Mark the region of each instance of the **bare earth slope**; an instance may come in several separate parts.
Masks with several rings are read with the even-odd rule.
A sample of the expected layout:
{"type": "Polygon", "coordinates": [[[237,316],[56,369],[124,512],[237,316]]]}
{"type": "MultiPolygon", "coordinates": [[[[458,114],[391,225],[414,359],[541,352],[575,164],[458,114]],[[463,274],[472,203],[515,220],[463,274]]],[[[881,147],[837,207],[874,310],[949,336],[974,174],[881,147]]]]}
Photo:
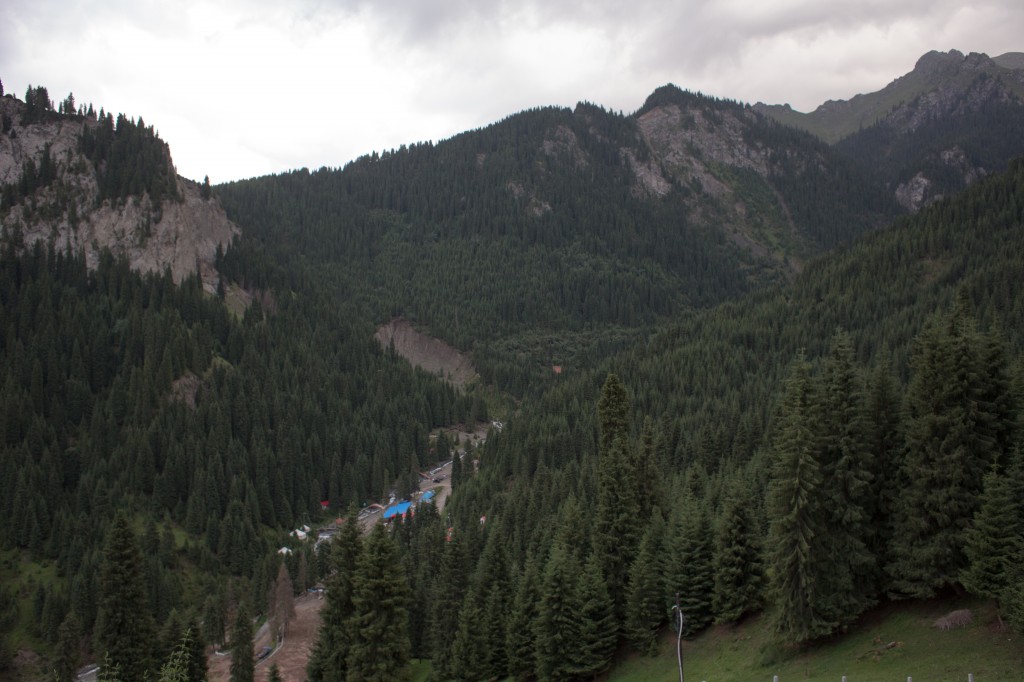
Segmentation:
{"type": "Polygon", "coordinates": [[[375,337],[385,350],[393,343],[396,352],[415,366],[442,377],[458,388],[462,388],[465,384],[476,376],[476,371],[471,362],[468,355],[440,340],[415,330],[410,322],[402,318],[397,318],[377,329],[375,337]]]}

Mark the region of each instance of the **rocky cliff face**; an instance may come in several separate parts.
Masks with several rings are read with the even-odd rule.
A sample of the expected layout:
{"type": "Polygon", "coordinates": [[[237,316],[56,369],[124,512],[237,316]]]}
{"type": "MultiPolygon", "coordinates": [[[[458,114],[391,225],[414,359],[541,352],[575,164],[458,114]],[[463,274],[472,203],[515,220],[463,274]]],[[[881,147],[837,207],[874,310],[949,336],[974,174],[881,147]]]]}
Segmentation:
{"type": "Polygon", "coordinates": [[[0,99],[0,110],[5,130],[0,136],[0,187],[24,184],[27,165],[39,170],[48,154],[55,176],[44,186],[36,188],[15,205],[0,205],[0,228],[3,238],[28,246],[40,241],[53,244],[56,249],[82,252],[92,267],[105,249],[128,260],[133,268],[143,272],[170,271],[176,282],[198,272],[209,292],[217,288],[217,274],[213,266],[218,245],[225,250],[238,231],[215,198],[204,199],[199,184],[178,176],[176,180],[177,196],[154,203],[147,194],[114,200],[100,200],[99,178],[94,166],[79,149],[84,127],[97,125],[94,118],[50,113],[41,120],[25,123],[26,104],[9,95],[0,99]]]}

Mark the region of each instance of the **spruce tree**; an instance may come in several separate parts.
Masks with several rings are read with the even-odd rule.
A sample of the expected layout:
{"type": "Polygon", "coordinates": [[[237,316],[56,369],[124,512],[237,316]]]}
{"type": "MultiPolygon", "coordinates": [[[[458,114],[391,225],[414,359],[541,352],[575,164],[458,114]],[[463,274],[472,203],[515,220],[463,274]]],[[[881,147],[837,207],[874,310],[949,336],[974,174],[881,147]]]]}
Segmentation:
{"type": "Polygon", "coordinates": [[[701,631],[713,622],[714,577],[713,562],[714,551],[712,526],[706,507],[691,498],[673,516],[672,531],[667,545],[666,586],[666,595],[678,594],[681,608],[685,617],[685,635],[689,636],[701,631]]]}
{"type": "Polygon", "coordinates": [[[206,648],[197,619],[193,617],[189,619],[183,638],[186,648],[187,662],[186,669],[187,673],[186,678],[189,682],[206,682],[208,675],[208,667],[206,653],[206,648]]]}
{"type": "Polygon", "coordinates": [[[997,465],[987,474],[984,483],[983,502],[974,517],[974,524],[967,532],[965,553],[970,563],[960,576],[963,586],[973,594],[1000,601],[1010,586],[1014,565],[1024,554],[1024,466],[1019,448],[1014,448],[1010,465],[1001,470],[997,465]]]}
{"type": "Polygon", "coordinates": [[[321,612],[321,622],[307,669],[307,673],[311,682],[344,682],[347,678],[347,658],[353,637],[349,623],[354,613],[353,598],[354,590],[353,585],[357,569],[357,564],[362,551],[362,539],[358,523],[357,512],[354,506],[350,510],[336,538],[328,546],[328,574],[326,578],[326,602],[321,612]]]}
{"type": "Polygon", "coordinates": [[[349,626],[353,641],[347,657],[349,679],[370,682],[389,682],[407,679],[410,648],[406,605],[409,598],[409,587],[405,573],[401,565],[398,545],[383,524],[378,524],[367,538],[357,564],[352,596],[353,614],[349,626]]]}
{"type": "Polygon", "coordinates": [[[626,607],[625,632],[633,648],[640,653],[651,655],[656,653],[656,633],[667,617],[663,544],[664,536],[664,522],[656,509],[645,532],[635,559],[630,569],[630,577],[626,607]]]}
{"type": "Polygon", "coordinates": [[[636,497],[635,477],[630,467],[629,444],[621,434],[600,456],[598,467],[598,494],[593,543],[594,550],[601,559],[607,587],[615,604],[617,620],[624,623],[629,583],[629,571],[636,555],[642,521],[639,517],[640,506],[636,497]]]}
{"type": "Polygon", "coordinates": [[[555,544],[552,549],[544,570],[538,614],[534,621],[534,635],[536,664],[535,675],[542,680],[565,679],[571,674],[573,654],[577,651],[579,615],[577,591],[580,568],[573,556],[563,545],[555,544]]]}
{"type": "MultiPolygon", "coordinates": [[[[479,670],[481,677],[502,677],[506,676],[507,662],[505,652],[506,622],[511,600],[511,591],[505,538],[499,519],[492,519],[487,526],[487,535],[483,551],[478,561],[472,577],[464,608],[485,615],[481,620],[467,620],[465,613],[460,614],[460,628],[455,641],[457,670],[469,670],[466,665],[479,670]]],[[[463,673],[462,677],[472,677],[463,673]]]]}
{"type": "Polygon", "coordinates": [[[254,631],[252,619],[248,605],[244,602],[239,605],[231,635],[231,649],[230,682],[253,682],[255,673],[254,662],[254,631]]]}
{"type": "Polygon", "coordinates": [[[826,618],[842,625],[848,624],[874,603],[877,580],[875,558],[869,549],[869,543],[875,531],[868,511],[876,506],[872,472],[874,468],[871,451],[867,446],[867,427],[863,390],[854,364],[852,344],[849,334],[839,331],[833,338],[829,357],[824,370],[819,428],[818,454],[821,474],[821,509],[826,530],[821,544],[824,556],[830,557],[829,570],[822,572],[819,590],[822,600],[820,607],[826,618]]]}
{"type": "Polygon", "coordinates": [[[838,624],[826,616],[828,595],[821,592],[826,582],[824,575],[830,568],[831,557],[826,554],[823,543],[827,529],[827,510],[823,508],[821,467],[815,453],[818,445],[815,408],[816,401],[806,361],[802,354],[795,363],[787,382],[785,398],[779,415],[768,504],[770,523],[767,550],[770,600],[773,605],[773,629],[782,640],[789,643],[799,643],[830,634],[838,624]]]}
{"type": "Polygon", "coordinates": [[[889,577],[883,568],[890,563],[889,550],[891,541],[894,515],[899,500],[898,475],[902,465],[903,451],[902,410],[897,383],[891,372],[888,354],[883,351],[881,361],[876,365],[871,378],[867,396],[867,416],[868,426],[867,445],[871,452],[872,471],[874,494],[872,498],[874,506],[866,510],[874,532],[869,541],[869,550],[875,557],[876,591],[881,594],[889,591],[889,577]]]}
{"type": "Polygon", "coordinates": [[[76,677],[76,672],[81,656],[83,630],[79,619],[75,611],[71,609],[59,628],[58,634],[56,670],[56,677],[58,682],[72,682],[76,677]]]}
{"type": "Polygon", "coordinates": [[[761,529],[754,517],[750,500],[738,491],[732,491],[725,501],[721,516],[715,530],[715,546],[712,560],[714,572],[714,590],[713,605],[716,623],[736,623],[748,614],[760,608],[762,603],[764,584],[761,529]]]}
{"type": "Polygon", "coordinates": [[[617,375],[610,373],[606,377],[597,406],[599,429],[599,449],[601,453],[608,451],[619,438],[628,439],[629,435],[630,413],[630,404],[627,392],[625,387],[617,375]]]}
{"type": "Polygon", "coordinates": [[[96,650],[109,657],[112,665],[117,667],[126,679],[140,679],[156,671],[154,653],[156,646],[156,628],[150,609],[142,556],[127,519],[122,515],[118,515],[109,532],[104,550],[104,561],[98,584],[98,610],[95,630],[96,650]]]}
{"type": "Polygon", "coordinates": [[[965,549],[967,531],[980,504],[984,475],[993,461],[1002,456],[998,406],[1009,387],[994,375],[998,365],[991,360],[994,353],[980,338],[962,291],[950,315],[932,323],[915,341],[911,363],[913,373],[907,396],[906,456],[900,476],[903,496],[896,514],[889,571],[893,596],[927,598],[945,587],[955,584],[968,564],[965,549]]]}
{"type": "Polygon", "coordinates": [[[506,654],[508,674],[519,681],[532,677],[535,669],[534,622],[538,614],[540,595],[540,575],[537,563],[532,555],[528,555],[523,571],[519,578],[513,603],[510,611],[506,628],[506,654]]]}
{"type": "Polygon", "coordinates": [[[610,667],[618,639],[618,626],[614,619],[613,603],[605,585],[600,563],[595,555],[591,554],[583,568],[579,578],[577,599],[579,607],[577,642],[573,654],[570,673],[576,678],[591,679],[604,672],[610,667]]]}
{"type": "Polygon", "coordinates": [[[460,536],[456,536],[444,546],[438,571],[438,578],[434,587],[434,593],[431,597],[433,605],[431,617],[432,659],[435,669],[442,678],[454,676],[454,664],[453,657],[454,639],[458,629],[460,607],[465,597],[467,586],[465,560],[466,549],[460,536]]]}

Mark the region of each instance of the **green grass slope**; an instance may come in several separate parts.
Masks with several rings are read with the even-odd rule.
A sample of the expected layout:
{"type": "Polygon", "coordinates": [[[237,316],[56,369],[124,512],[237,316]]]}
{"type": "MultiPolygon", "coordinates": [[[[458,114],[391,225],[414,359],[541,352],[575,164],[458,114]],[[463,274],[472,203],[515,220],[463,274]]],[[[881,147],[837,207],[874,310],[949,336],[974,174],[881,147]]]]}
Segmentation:
{"type": "MultiPolygon", "coordinates": [[[[909,677],[918,682],[966,681],[971,673],[976,682],[1024,682],[1024,639],[999,623],[993,603],[969,598],[958,598],[914,603],[887,604],[869,613],[845,636],[799,653],[773,648],[763,617],[753,618],[736,627],[715,627],[683,645],[685,679],[712,682],[732,682],[771,681],[776,674],[781,682],[842,680],[844,675],[849,682],[902,682],[909,677]],[[975,620],[965,628],[943,631],[934,627],[932,623],[952,610],[970,608],[975,620]]],[[[674,632],[665,634],[657,657],[631,657],[616,665],[608,677],[610,682],[671,682],[679,679],[674,632]]]]}

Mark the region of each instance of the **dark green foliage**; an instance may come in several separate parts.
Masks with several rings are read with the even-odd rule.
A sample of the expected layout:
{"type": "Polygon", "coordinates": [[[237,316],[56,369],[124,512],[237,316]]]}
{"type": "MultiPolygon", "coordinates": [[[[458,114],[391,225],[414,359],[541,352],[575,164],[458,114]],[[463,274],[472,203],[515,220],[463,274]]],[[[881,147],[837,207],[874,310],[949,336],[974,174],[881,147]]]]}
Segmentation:
{"type": "Polygon", "coordinates": [[[204,648],[196,639],[191,628],[187,628],[179,641],[161,668],[158,678],[159,682],[204,682],[206,678],[206,660],[204,648]]]}
{"type": "Polygon", "coordinates": [[[640,505],[637,496],[635,472],[631,467],[631,456],[629,446],[624,437],[620,436],[600,455],[598,478],[598,490],[596,516],[594,523],[593,550],[601,559],[606,583],[615,604],[617,617],[625,618],[629,580],[629,571],[634,561],[642,533],[644,520],[640,518],[640,505]]]}
{"type": "Polygon", "coordinates": [[[664,522],[657,510],[647,526],[630,570],[626,607],[625,633],[632,647],[639,652],[652,655],[657,651],[656,632],[664,623],[667,617],[665,576],[666,568],[664,545],[664,522]]]}
{"type": "Polygon", "coordinates": [[[126,517],[119,515],[113,523],[104,548],[103,564],[98,583],[98,614],[95,629],[95,649],[108,656],[112,665],[118,667],[126,679],[142,679],[144,675],[154,673],[156,665],[154,654],[156,644],[154,619],[148,605],[142,555],[126,517]]]}
{"type": "MultiPolygon", "coordinates": [[[[452,471],[458,487],[441,517],[400,525],[375,561],[356,549],[330,578],[323,630],[309,669],[311,680],[402,676],[409,653],[432,656],[438,678],[588,677],[607,667],[633,592],[631,624],[647,643],[678,590],[694,631],[713,617],[730,623],[764,607],[791,608],[783,635],[797,642],[842,628],[871,602],[884,560],[904,584],[922,577],[899,562],[934,557],[911,543],[905,519],[925,517],[915,476],[954,500],[948,546],[962,555],[945,569],[944,586],[1000,550],[985,550],[982,476],[1015,439],[1017,412],[1005,366],[1022,341],[1024,164],[821,260],[807,260],[792,282],[743,295],[776,277],[719,233],[681,219],[697,188],[678,187],[659,201],[632,196],[634,175],[620,152],[639,133],[634,121],[583,104],[575,111],[530,111],[477,134],[360,160],[342,171],[299,172],[216,189],[247,235],[218,258],[224,299],[205,296],[198,280],[136,275],[107,255],[91,273],[74,254],[6,248],[0,254],[0,470],[7,495],[0,497],[0,546],[57,565],[57,586],[37,590],[34,629],[52,639],[72,609],[88,634],[102,608],[99,549],[118,509],[142,527],[144,607],[178,630],[187,606],[204,607],[204,636],[222,640],[226,607],[242,594],[262,600],[278,566],[269,556],[274,531],[316,518],[323,498],[334,509],[379,496],[427,461],[426,434],[434,427],[510,411],[515,416],[452,471]],[[401,314],[474,352],[482,378],[461,395],[374,344],[374,323],[401,314]],[[800,347],[823,369],[807,366],[803,405],[772,419],[786,365],[800,347]],[[943,320],[922,335],[927,316],[948,306],[956,286],[975,304],[982,327],[1002,317],[1006,336],[943,320]],[[954,474],[917,447],[951,423],[948,454],[981,453],[954,474]],[[684,499],[659,552],[644,537],[656,507],[684,499]],[[237,321],[221,303],[239,284],[255,301],[237,321]],[[909,362],[912,339],[934,347],[941,363],[909,362]],[[380,605],[409,615],[402,632],[384,631],[380,605]],[[521,399],[513,409],[488,403],[494,384],[521,399]],[[764,593],[762,543],[771,522],[767,556],[774,591],[764,593]],[[905,421],[897,405],[907,379],[912,382],[905,421]],[[930,423],[931,400],[955,406],[930,423]],[[654,589],[659,556],[670,584],[654,589]],[[865,393],[860,367],[877,371],[865,393]],[[573,166],[574,150],[585,153],[589,166],[573,166]],[[804,583],[774,582],[789,570],[804,583]],[[378,640],[397,641],[385,652],[374,649],[378,640]],[[170,530],[188,537],[178,549],[170,530]]],[[[862,193],[864,177],[832,165],[835,154],[807,144],[823,163],[802,167],[777,153],[768,176],[715,168],[746,206],[757,206],[767,230],[788,206],[805,241],[780,246],[809,252],[866,230],[890,209],[868,191],[859,201],[813,201],[862,193]]],[[[84,141],[113,200],[140,187],[127,151],[134,143],[159,181],[158,139],[140,122],[117,123],[104,113],[84,141]]],[[[692,96],[675,102],[713,119],[757,117],[738,105],[692,96]]],[[[745,133],[770,151],[776,140],[805,143],[773,125],[745,133]]],[[[1024,611],[1013,576],[1001,597],[1008,622],[1024,611]]],[[[299,558],[288,564],[299,584],[299,558]]]]}
{"type": "Polygon", "coordinates": [[[579,610],[577,643],[573,652],[573,665],[571,673],[580,679],[590,679],[604,672],[610,666],[616,647],[619,629],[614,617],[614,605],[606,587],[601,570],[600,562],[592,554],[584,566],[577,585],[579,610]]]}
{"type": "Polygon", "coordinates": [[[100,667],[97,673],[97,682],[127,682],[130,678],[125,677],[119,664],[115,663],[108,654],[104,654],[100,667]]]}
{"type": "Polygon", "coordinates": [[[432,600],[431,627],[432,660],[435,668],[442,677],[451,677],[454,673],[454,641],[459,628],[460,608],[464,601],[468,582],[467,576],[469,560],[466,547],[460,538],[456,537],[444,545],[437,571],[438,576],[430,595],[432,600]]]}
{"type": "MultiPolygon", "coordinates": [[[[506,657],[509,675],[518,680],[528,679],[533,675],[536,665],[533,626],[540,607],[541,588],[539,570],[536,560],[532,556],[527,559],[525,567],[519,578],[510,612],[506,629],[506,657]]],[[[617,636],[617,629],[609,615],[609,625],[616,631],[613,641],[617,636]]],[[[604,576],[600,576],[602,585],[604,576]]]]}
{"type": "Polygon", "coordinates": [[[569,679],[573,673],[573,659],[578,650],[578,629],[579,617],[578,584],[581,566],[567,549],[560,545],[555,545],[546,564],[542,581],[540,602],[537,615],[533,622],[536,664],[535,675],[542,680],[556,680],[569,679]]]}
{"type": "Polygon", "coordinates": [[[22,125],[28,125],[44,121],[55,115],[53,103],[49,96],[47,88],[43,86],[36,86],[28,85],[25,96],[25,108],[21,121],[22,125]]]}
{"type": "Polygon", "coordinates": [[[690,636],[701,631],[714,621],[713,601],[715,592],[713,567],[714,539],[710,518],[705,505],[697,503],[691,499],[681,506],[680,510],[673,514],[670,536],[667,543],[666,582],[666,597],[678,594],[685,621],[684,635],[690,636]]]}
{"type": "Polygon", "coordinates": [[[965,553],[969,563],[960,576],[960,581],[967,590],[977,595],[1000,600],[1011,586],[1016,564],[1024,557],[1024,463],[1019,446],[1011,452],[1007,463],[996,462],[984,479],[981,504],[974,516],[972,527],[967,531],[965,553]]]}
{"type": "MultiPolygon", "coordinates": [[[[607,325],[638,326],[737,297],[779,277],[779,264],[737,247],[718,227],[690,217],[716,202],[682,179],[663,197],[642,196],[630,158],[649,163],[655,154],[644,139],[638,121],[582,103],[573,111],[550,108],[523,112],[488,127],[435,144],[419,144],[359,159],[342,169],[305,170],[217,187],[218,195],[256,248],[273,253],[287,272],[314,262],[335,265],[346,286],[372,302],[374,318],[405,315],[461,347],[475,346],[482,376],[519,395],[540,374],[539,369],[492,357],[484,342],[505,343],[500,337],[530,329],[550,333],[560,346],[567,330],[588,332],[607,325]]],[[[722,111],[739,118],[749,145],[771,151],[768,178],[744,169],[715,168],[758,221],[761,200],[773,205],[772,229],[788,235],[796,222],[794,249],[803,255],[846,242],[899,211],[884,191],[812,136],[774,123],[747,108],[681,93],[683,105],[721,123],[722,111]]]]}
{"type": "Polygon", "coordinates": [[[1008,624],[1019,634],[1024,632],[1024,553],[1020,553],[1013,561],[1007,587],[1001,595],[1001,603],[1003,616],[1008,624]]]}
{"type": "Polygon", "coordinates": [[[715,544],[713,560],[714,582],[713,608],[716,622],[725,623],[737,623],[743,616],[759,609],[763,603],[764,575],[762,552],[763,539],[760,525],[755,519],[749,493],[742,493],[737,489],[732,492],[725,502],[715,530],[715,544]]]}
{"type": "Polygon", "coordinates": [[[982,337],[976,330],[962,292],[952,312],[931,324],[917,341],[913,362],[914,375],[907,394],[907,452],[901,476],[905,491],[897,512],[892,552],[896,554],[890,566],[894,594],[917,597],[930,596],[943,587],[956,583],[968,562],[964,552],[967,529],[980,504],[984,472],[1002,456],[997,405],[1007,387],[999,388],[1000,368],[984,360],[982,337]]]}
{"type": "Polygon", "coordinates": [[[795,363],[787,386],[779,420],[768,506],[771,521],[767,555],[770,597],[774,608],[774,630],[785,642],[798,643],[830,634],[839,623],[829,618],[835,615],[827,602],[831,595],[824,591],[833,558],[827,555],[828,511],[824,506],[821,466],[817,456],[816,401],[806,359],[801,355],[795,363]]]}
{"type": "Polygon", "coordinates": [[[867,398],[867,433],[866,444],[871,453],[874,505],[867,508],[869,524],[873,531],[868,543],[869,550],[876,560],[876,587],[879,593],[885,593],[889,590],[887,576],[883,569],[889,562],[888,554],[892,532],[892,521],[900,492],[897,486],[899,472],[903,454],[902,414],[899,390],[889,360],[883,349],[883,358],[876,366],[870,380],[867,398]]]}
{"type": "Polygon", "coordinates": [[[625,387],[615,374],[608,374],[601,391],[601,396],[597,404],[599,428],[599,446],[602,453],[609,452],[616,440],[621,439],[628,442],[630,427],[630,403],[625,387]]]}
{"type": "Polygon", "coordinates": [[[58,630],[57,655],[54,671],[57,682],[72,682],[76,677],[82,654],[83,634],[81,622],[75,612],[71,610],[58,630]]]}
{"type": "Polygon", "coordinates": [[[406,607],[409,597],[409,588],[406,576],[400,569],[398,545],[382,524],[378,524],[367,538],[356,564],[356,571],[352,584],[352,600],[353,614],[349,624],[352,641],[347,657],[347,679],[371,682],[385,682],[401,680],[407,678],[410,647],[408,631],[408,615],[406,607]]]}
{"type": "Polygon", "coordinates": [[[231,653],[230,682],[253,682],[255,673],[254,648],[253,638],[254,634],[253,620],[247,603],[243,602],[238,606],[232,630],[230,647],[231,653]]]}
{"type": "Polygon", "coordinates": [[[818,453],[821,471],[822,512],[826,529],[823,546],[824,556],[830,557],[831,564],[819,588],[822,595],[827,595],[827,617],[842,626],[851,622],[874,603],[877,590],[876,560],[868,548],[875,530],[868,513],[876,507],[873,454],[868,448],[864,392],[853,355],[852,341],[846,332],[838,331],[833,337],[831,349],[823,371],[820,425],[818,453]]]}
{"type": "Polygon", "coordinates": [[[20,177],[16,182],[0,187],[0,196],[3,208],[7,208],[21,203],[27,198],[48,187],[57,179],[57,167],[51,155],[51,145],[47,143],[44,148],[38,164],[31,158],[26,159],[23,163],[20,177]]]}
{"type": "Polygon", "coordinates": [[[357,567],[362,551],[362,542],[358,526],[356,510],[353,506],[349,512],[338,536],[327,546],[328,556],[326,604],[321,611],[321,623],[308,666],[308,674],[311,682],[345,682],[348,668],[347,658],[354,638],[350,623],[355,613],[353,601],[357,567]]]}
{"type": "Polygon", "coordinates": [[[160,139],[152,126],[146,126],[141,118],[137,121],[119,113],[116,122],[112,114],[108,113],[95,124],[90,121],[84,126],[78,149],[93,163],[99,180],[100,200],[109,199],[115,200],[148,194],[154,205],[158,206],[165,199],[179,199],[177,181],[167,144],[160,139]]]}
{"type": "Polygon", "coordinates": [[[470,582],[460,613],[458,628],[453,645],[453,665],[456,676],[461,679],[504,677],[508,666],[506,654],[506,626],[512,602],[511,581],[508,572],[508,560],[499,526],[493,519],[488,527],[486,540],[470,582]]]}

